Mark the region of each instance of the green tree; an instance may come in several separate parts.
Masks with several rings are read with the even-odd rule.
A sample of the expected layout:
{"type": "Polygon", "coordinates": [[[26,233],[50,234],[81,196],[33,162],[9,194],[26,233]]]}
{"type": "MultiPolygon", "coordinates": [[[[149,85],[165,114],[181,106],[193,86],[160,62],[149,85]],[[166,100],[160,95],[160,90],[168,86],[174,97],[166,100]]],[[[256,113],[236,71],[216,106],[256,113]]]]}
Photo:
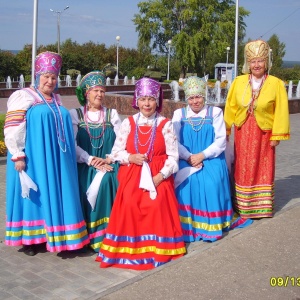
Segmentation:
{"type": "MultiPolygon", "coordinates": [[[[171,38],[177,59],[181,62],[181,71],[184,76],[188,70],[204,73],[224,55],[224,50],[228,46],[233,46],[235,23],[235,2],[231,0],[152,0],[145,2],[140,2],[138,5],[140,13],[135,15],[134,20],[139,36],[139,45],[145,48],[148,44],[151,49],[155,49],[161,53],[168,53],[167,41],[171,38]]],[[[242,19],[250,13],[240,7],[240,36],[244,37],[245,25],[242,19]]]]}
{"type": "Polygon", "coordinates": [[[8,51],[4,51],[0,50],[0,77],[1,81],[6,81],[8,76],[9,76],[12,78],[16,77],[20,75],[18,69],[16,57],[15,55],[8,51]]]}
{"type": "Polygon", "coordinates": [[[285,44],[280,42],[278,36],[275,34],[273,34],[267,42],[272,50],[272,65],[271,74],[275,75],[278,73],[282,66],[283,60],[283,58],[285,54],[285,44]]]}

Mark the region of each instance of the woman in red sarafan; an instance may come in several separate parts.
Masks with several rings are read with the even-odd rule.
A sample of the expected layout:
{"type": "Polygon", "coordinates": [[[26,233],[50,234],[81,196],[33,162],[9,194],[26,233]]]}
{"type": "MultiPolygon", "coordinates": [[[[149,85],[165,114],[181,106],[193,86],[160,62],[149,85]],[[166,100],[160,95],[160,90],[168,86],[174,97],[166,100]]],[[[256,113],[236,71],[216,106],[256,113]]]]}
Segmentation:
{"type": "Polygon", "coordinates": [[[140,109],[138,113],[124,120],[109,158],[121,163],[118,175],[119,186],[104,240],[96,260],[100,262],[100,267],[115,267],[142,270],[151,269],[184,255],[186,251],[181,228],[178,211],[178,205],[174,190],[174,182],[173,175],[178,169],[178,145],[171,121],[160,115],[163,96],[160,84],[154,80],[147,78],[141,78],[136,84],[133,102],[133,108],[140,109]]]}

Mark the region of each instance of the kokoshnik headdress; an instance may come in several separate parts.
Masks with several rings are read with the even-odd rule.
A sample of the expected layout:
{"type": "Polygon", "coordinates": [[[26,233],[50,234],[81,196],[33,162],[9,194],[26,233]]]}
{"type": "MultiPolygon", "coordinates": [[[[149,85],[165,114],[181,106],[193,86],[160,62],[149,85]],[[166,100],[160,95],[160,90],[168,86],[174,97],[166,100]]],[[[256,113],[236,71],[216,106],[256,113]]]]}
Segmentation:
{"type": "Polygon", "coordinates": [[[206,98],[206,89],[207,85],[205,80],[196,76],[193,76],[189,77],[184,81],[183,88],[185,95],[185,100],[187,101],[190,97],[195,96],[201,96],[205,98],[206,98]]]}
{"type": "Polygon", "coordinates": [[[34,69],[35,84],[36,88],[39,84],[40,75],[49,73],[54,74],[57,76],[59,75],[62,64],[62,57],[58,54],[54,52],[46,51],[47,52],[43,52],[36,56],[35,61],[35,71],[34,69]]]}
{"type": "Polygon", "coordinates": [[[246,74],[250,73],[250,66],[249,64],[252,59],[261,58],[259,59],[264,59],[266,63],[266,71],[270,70],[272,66],[272,57],[271,53],[272,51],[269,46],[268,43],[262,40],[255,40],[250,42],[245,45],[244,54],[244,63],[242,71],[245,75],[246,74]]]}
{"type": "Polygon", "coordinates": [[[105,75],[103,72],[99,71],[92,71],[84,76],[81,80],[79,85],[76,89],[76,95],[80,104],[83,106],[85,105],[87,100],[86,97],[89,91],[93,88],[97,86],[102,87],[105,91],[106,86],[106,82],[105,75]]]}
{"type": "Polygon", "coordinates": [[[160,112],[162,108],[163,98],[163,93],[161,85],[159,82],[153,79],[144,77],[137,81],[135,85],[135,90],[132,104],[132,108],[139,109],[138,105],[137,103],[139,98],[146,97],[151,97],[155,98],[157,104],[156,111],[160,112]]]}

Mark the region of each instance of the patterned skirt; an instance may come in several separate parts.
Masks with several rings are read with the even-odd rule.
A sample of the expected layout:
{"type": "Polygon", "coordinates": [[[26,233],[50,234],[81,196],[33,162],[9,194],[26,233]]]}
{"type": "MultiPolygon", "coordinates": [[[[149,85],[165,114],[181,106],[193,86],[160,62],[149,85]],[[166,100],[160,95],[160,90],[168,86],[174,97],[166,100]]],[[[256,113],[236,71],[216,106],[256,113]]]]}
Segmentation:
{"type": "Polygon", "coordinates": [[[262,131],[258,126],[255,119],[251,114],[241,128],[235,128],[235,168],[234,175],[235,179],[236,201],[236,208],[242,218],[256,218],[273,217],[274,195],[275,160],[275,149],[270,146],[271,131],[262,131]]]}

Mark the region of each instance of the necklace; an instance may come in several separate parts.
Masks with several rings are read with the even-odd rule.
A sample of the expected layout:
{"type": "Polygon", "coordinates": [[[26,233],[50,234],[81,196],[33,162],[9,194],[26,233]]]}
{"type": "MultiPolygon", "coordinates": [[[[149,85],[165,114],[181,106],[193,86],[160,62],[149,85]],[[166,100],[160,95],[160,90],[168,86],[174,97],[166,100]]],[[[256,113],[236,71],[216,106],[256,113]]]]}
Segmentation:
{"type": "MultiPolygon", "coordinates": [[[[147,133],[141,133],[144,134],[149,134],[150,132],[150,135],[146,142],[147,143],[142,144],[139,139],[139,135],[138,132],[140,132],[138,122],[140,117],[140,113],[139,112],[136,122],[135,133],[135,137],[134,141],[135,147],[136,152],[140,154],[140,153],[138,149],[139,146],[143,147],[149,144],[148,148],[146,153],[145,153],[148,158],[151,151],[153,157],[153,150],[156,133],[157,127],[157,113],[156,113],[154,121],[150,129],[147,133]]],[[[151,159],[148,160],[151,161],[151,159]]]]}
{"type": "MultiPolygon", "coordinates": [[[[104,112],[101,108],[100,110],[95,113],[99,113],[98,115],[98,119],[95,121],[91,120],[88,115],[88,112],[87,115],[87,119],[90,123],[94,123],[99,124],[102,116],[103,119],[104,112]]],[[[87,107],[86,109],[87,105],[85,105],[85,111],[89,111],[88,110],[87,107]]],[[[103,120],[102,121],[103,123],[103,120]]]]}
{"type": "Polygon", "coordinates": [[[187,119],[189,124],[191,125],[193,131],[197,132],[201,130],[205,122],[205,116],[204,118],[200,117],[200,121],[198,123],[194,123],[192,119],[194,119],[190,117],[190,118],[187,119]],[[199,128],[195,128],[199,126],[200,126],[199,128]]]}
{"type": "Polygon", "coordinates": [[[100,112],[98,120],[98,121],[97,125],[96,122],[89,123],[88,120],[88,119],[91,120],[88,117],[88,112],[86,106],[84,106],[84,120],[86,128],[86,130],[91,140],[92,139],[97,139],[101,138],[104,134],[106,126],[106,124],[104,120],[104,109],[101,109],[100,112]],[[90,127],[92,128],[96,128],[103,127],[103,129],[101,133],[97,136],[92,136],[89,129],[90,127]],[[101,116],[103,121],[102,124],[99,121],[101,120],[101,116]]]}
{"type": "Polygon", "coordinates": [[[260,94],[260,92],[265,81],[267,77],[267,75],[264,75],[262,78],[260,85],[255,90],[253,87],[253,82],[252,84],[253,78],[252,74],[250,74],[249,79],[247,83],[246,87],[243,94],[242,101],[242,106],[246,108],[248,108],[248,112],[251,113],[256,109],[257,104],[257,100],[260,94]],[[251,89],[251,96],[249,101],[247,104],[243,101],[245,101],[245,95],[248,88],[249,85],[251,89]]]}
{"type": "Polygon", "coordinates": [[[55,112],[51,106],[42,94],[37,88],[34,88],[36,92],[41,98],[51,111],[54,117],[56,130],[57,136],[57,140],[59,147],[62,151],[62,152],[66,152],[66,141],[65,137],[64,126],[61,113],[55,97],[52,93],[52,100],[54,103],[56,107],[59,117],[62,134],[62,136],[59,129],[59,127],[57,117],[55,112]],[[63,145],[62,147],[61,143],[62,141],[63,145]]]}
{"type": "Polygon", "coordinates": [[[143,135],[145,135],[149,134],[152,129],[152,126],[150,126],[150,128],[147,132],[143,132],[140,127],[139,125],[138,128],[139,132],[143,135]]]}

